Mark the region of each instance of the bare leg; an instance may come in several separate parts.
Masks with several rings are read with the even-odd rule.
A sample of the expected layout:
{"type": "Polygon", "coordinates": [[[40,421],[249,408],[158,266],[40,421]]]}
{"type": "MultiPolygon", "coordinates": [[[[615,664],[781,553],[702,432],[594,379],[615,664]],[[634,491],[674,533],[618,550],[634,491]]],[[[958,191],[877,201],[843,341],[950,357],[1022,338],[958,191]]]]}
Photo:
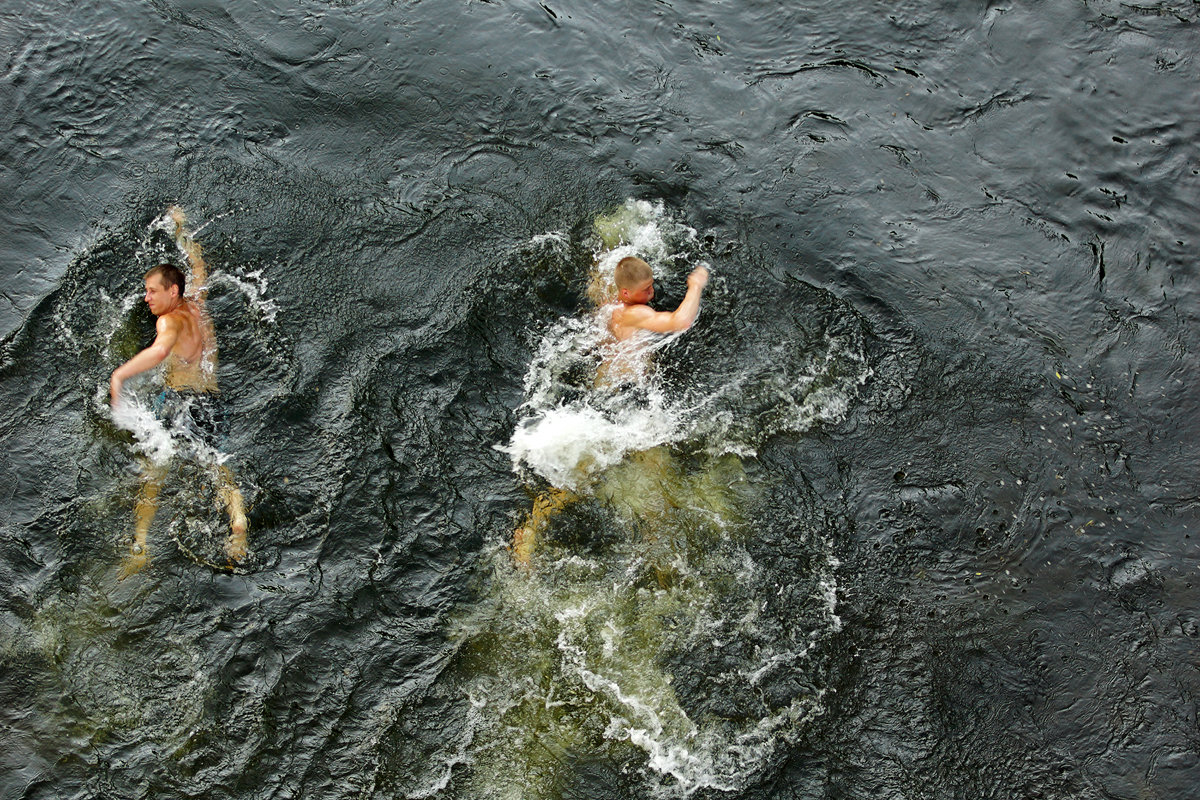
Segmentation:
{"type": "Polygon", "coordinates": [[[146,466],[141,477],[142,483],[135,509],[135,531],[129,554],[125,558],[118,575],[118,580],[123,580],[141,571],[148,562],[148,552],[147,537],[157,509],[157,500],[165,475],[165,467],[146,466]]]}
{"type": "Polygon", "coordinates": [[[552,488],[536,498],[532,509],[523,522],[515,531],[511,548],[514,560],[520,565],[524,566],[528,564],[540,534],[549,524],[550,518],[578,498],[569,491],[552,488]]]}
{"type": "Polygon", "coordinates": [[[222,464],[218,469],[217,487],[219,496],[227,508],[230,519],[230,536],[226,544],[225,550],[232,563],[240,562],[247,554],[247,542],[248,524],[245,513],[243,497],[235,482],[232,471],[222,464]]]}

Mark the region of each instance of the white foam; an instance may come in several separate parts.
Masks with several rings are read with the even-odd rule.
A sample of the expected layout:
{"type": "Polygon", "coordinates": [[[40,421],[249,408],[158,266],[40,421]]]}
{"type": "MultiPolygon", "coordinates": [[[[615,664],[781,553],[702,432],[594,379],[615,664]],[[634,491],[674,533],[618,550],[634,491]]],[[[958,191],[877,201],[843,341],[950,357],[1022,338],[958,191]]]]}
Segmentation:
{"type": "Polygon", "coordinates": [[[569,235],[564,231],[551,231],[531,237],[527,245],[531,247],[536,247],[548,244],[564,250],[570,243],[569,235]]]}
{"type": "Polygon", "coordinates": [[[644,363],[658,343],[651,337],[638,337],[618,344],[607,337],[603,311],[591,316],[562,318],[542,337],[525,379],[526,400],[520,409],[521,417],[508,444],[498,448],[510,455],[515,471],[529,469],[556,487],[579,491],[597,473],[620,462],[627,454],[678,440],[681,431],[679,410],[669,404],[644,363]],[[610,388],[578,384],[580,374],[589,384],[599,362],[607,361],[610,374],[618,373],[625,389],[639,390],[636,399],[629,391],[615,392],[610,388]]]}
{"type": "Polygon", "coordinates": [[[828,617],[833,631],[840,631],[843,626],[843,621],[837,613],[838,601],[838,583],[833,571],[837,569],[840,563],[837,559],[831,556],[829,560],[830,573],[828,577],[821,581],[820,585],[828,617]]]}
{"type": "MultiPolygon", "coordinates": [[[[177,444],[171,433],[148,407],[126,392],[122,396],[116,408],[111,411],[111,418],[116,426],[133,434],[135,442],[135,448],[157,466],[165,466],[177,452],[177,444]]],[[[101,388],[96,401],[103,407],[107,407],[106,396],[101,388]]]]}
{"type": "Polygon", "coordinates": [[[597,409],[584,405],[554,407],[526,419],[517,428],[507,449],[516,465],[528,467],[557,487],[577,491],[595,474],[621,462],[628,453],[667,443],[675,439],[677,428],[670,414],[660,407],[630,408],[616,421],[597,409]]]}
{"type": "MultiPolygon", "coordinates": [[[[116,426],[133,434],[135,449],[157,466],[164,466],[176,455],[187,453],[199,463],[215,466],[225,463],[231,456],[198,439],[193,431],[171,427],[165,424],[152,409],[133,393],[123,392],[117,408],[111,410],[111,418],[116,426]]],[[[102,411],[108,409],[107,396],[101,387],[95,400],[102,411]]]]}
{"type": "Polygon", "coordinates": [[[169,212],[164,212],[161,216],[153,220],[148,226],[148,232],[152,232],[157,230],[162,231],[174,236],[176,228],[175,223],[169,212]]]}
{"type": "Polygon", "coordinates": [[[267,323],[274,323],[279,310],[277,301],[267,295],[268,281],[263,273],[263,269],[259,269],[240,276],[227,272],[214,272],[209,279],[209,284],[223,284],[233,287],[242,293],[251,309],[255,311],[267,323]]]}

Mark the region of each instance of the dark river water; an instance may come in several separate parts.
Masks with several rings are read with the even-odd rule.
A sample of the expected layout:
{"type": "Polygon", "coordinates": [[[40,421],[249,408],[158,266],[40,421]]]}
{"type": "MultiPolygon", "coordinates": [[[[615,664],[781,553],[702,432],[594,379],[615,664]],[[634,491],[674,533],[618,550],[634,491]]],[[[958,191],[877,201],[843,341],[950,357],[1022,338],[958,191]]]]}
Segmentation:
{"type": "MultiPolygon", "coordinates": [[[[839,3],[385,0],[28,0],[0,12],[0,798],[1192,798],[1200,785],[1200,388],[1197,383],[1200,217],[1200,6],[1194,0],[839,3]],[[237,572],[219,566],[227,525],[206,466],[155,445],[153,423],[118,424],[107,409],[108,374],[154,336],[140,276],[161,259],[186,262],[156,221],[178,202],[208,258],[228,461],[249,507],[251,557],[237,572]],[[660,308],[673,309],[694,263],[713,273],[696,326],[657,347],[651,373],[626,392],[595,389],[596,327],[586,289],[596,266],[635,251],[655,266],[660,308]],[[120,581],[146,458],[168,467],[144,571],[120,581]],[[574,492],[520,568],[507,546],[530,509],[565,487],[574,492]]],[[[135,408],[146,410],[162,379],[152,374],[129,384],[135,408]]]]}

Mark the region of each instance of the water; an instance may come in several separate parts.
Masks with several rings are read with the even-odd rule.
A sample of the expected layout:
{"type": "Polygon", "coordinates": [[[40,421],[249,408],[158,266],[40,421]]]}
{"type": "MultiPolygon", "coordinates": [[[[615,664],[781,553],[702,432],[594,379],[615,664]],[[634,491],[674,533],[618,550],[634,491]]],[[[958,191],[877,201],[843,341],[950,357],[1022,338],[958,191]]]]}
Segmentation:
{"type": "MultiPolygon", "coordinates": [[[[0,385],[3,615],[0,619],[0,797],[1189,797],[1197,784],[1195,335],[1198,172],[1196,7],[1189,2],[734,4],[383,3],[33,3],[2,13],[0,385]],[[219,373],[230,436],[220,449],[249,502],[252,560],[240,574],[209,566],[225,528],[202,468],[172,457],[145,572],[120,582],[146,441],[117,426],[103,403],[109,372],[152,337],[139,276],[174,245],[153,223],[173,201],[188,209],[213,272],[209,302],[222,348],[219,373]],[[594,390],[593,268],[625,247],[644,250],[659,273],[659,305],[674,308],[690,265],[706,261],[714,274],[695,328],[658,347],[636,393],[616,397],[594,390]],[[569,483],[578,497],[557,515],[525,569],[505,549],[539,495],[569,483]]],[[[147,403],[155,379],[131,388],[147,403]]]]}

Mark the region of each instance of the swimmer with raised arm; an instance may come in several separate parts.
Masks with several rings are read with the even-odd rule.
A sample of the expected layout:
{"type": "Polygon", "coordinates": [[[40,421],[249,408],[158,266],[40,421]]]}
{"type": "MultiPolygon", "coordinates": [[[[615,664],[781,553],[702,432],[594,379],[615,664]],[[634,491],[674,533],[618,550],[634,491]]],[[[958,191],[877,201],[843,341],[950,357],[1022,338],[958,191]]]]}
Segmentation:
{"type": "MultiPolygon", "coordinates": [[[[214,436],[217,416],[211,408],[212,395],[218,391],[216,371],[216,341],[212,323],[205,310],[207,275],[199,244],[184,229],[185,218],[182,209],[174,205],[168,210],[176,241],[189,259],[193,277],[193,291],[185,292],[186,281],[181,269],[166,263],[157,265],[144,275],[145,301],[156,318],[156,335],[153,343],[116,369],[110,377],[110,394],[112,409],[117,410],[122,402],[121,394],[125,380],[163,364],[165,390],[156,403],[160,417],[166,418],[174,430],[201,441],[214,436]]],[[[164,468],[151,466],[144,474],[136,510],[135,533],[130,552],[121,571],[122,579],[141,570],[148,561],[146,537],[157,508],[157,498],[164,476],[164,468]]],[[[231,563],[241,560],[247,553],[247,523],[241,494],[228,467],[217,464],[217,490],[229,513],[231,533],[225,548],[231,563]]]]}
{"type": "Polygon", "coordinates": [[[690,328],[698,314],[701,295],[708,281],[708,270],[703,266],[696,267],[687,278],[687,291],[683,300],[674,312],[657,312],[647,304],[654,298],[654,281],[650,266],[642,259],[632,256],[621,259],[616,266],[614,278],[618,289],[618,305],[614,310],[608,325],[609,331],[619,341],[627,340],[639,330],[661,333],[679,332],[690,328]]]}
{"type": "MultiPolygon", "coordinates": [[[[651,268],[643,259],[627,256],[618,262],[614,274],[618,302],[607,323],[608,331],[617,342],[628,341],[640,331],[665,334],[683,331],[690,328],[698,316],[701,295],[708,281],[708,269],[699,265],[688,275],[686,295],[674,312],[656,311],[647,304],[654,298],[654,282],[651,268]]],[[[533,507],[513,536],[512,553],[518,564],[527,565],[541,533],[552,517],[578,498],[572,491],[554,487],[535,498],[533,507]]],[[[598,382],[612,382],[626,364],[606,359],[597,376],[598,382]]]]}

